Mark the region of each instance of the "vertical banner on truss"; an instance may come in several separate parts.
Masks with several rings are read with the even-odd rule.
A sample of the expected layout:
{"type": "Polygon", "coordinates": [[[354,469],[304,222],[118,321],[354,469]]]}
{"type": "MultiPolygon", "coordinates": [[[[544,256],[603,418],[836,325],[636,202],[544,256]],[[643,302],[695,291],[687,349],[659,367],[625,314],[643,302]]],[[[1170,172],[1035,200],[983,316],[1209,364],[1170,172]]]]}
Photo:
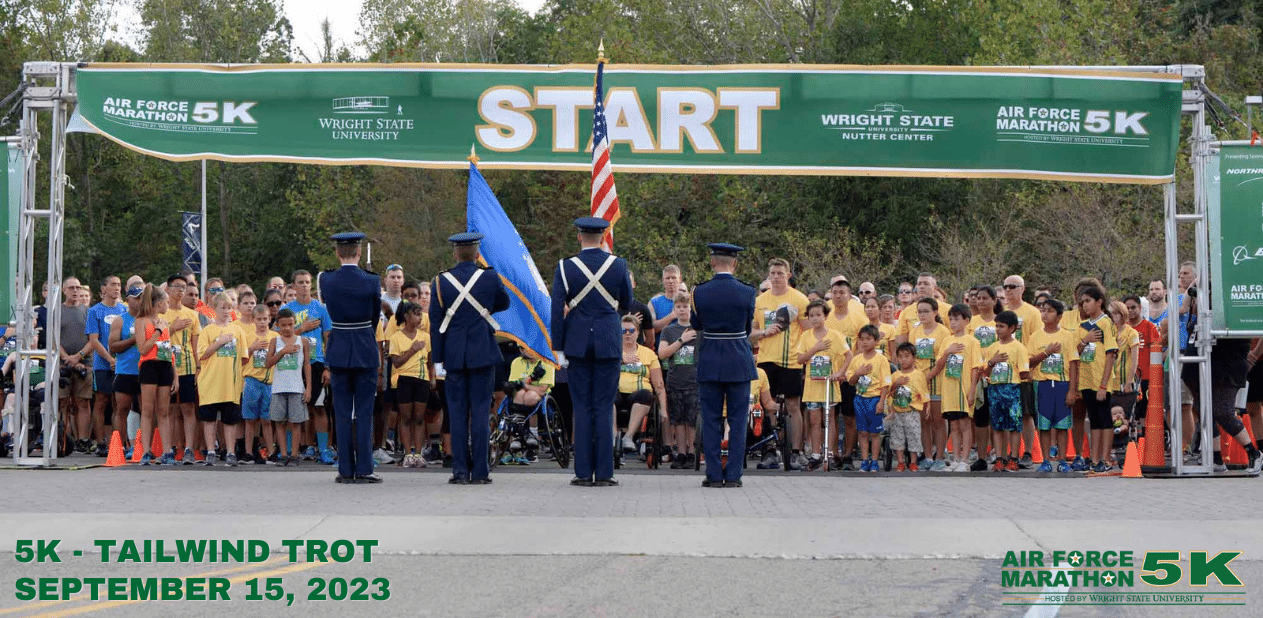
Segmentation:
{"type": "Polygon", "coordinates": [[[1,167],[4,171],[4,176],[0,184],[0,199],[5,224],[3,248],[0,252],[0,270],[3,274],[0,290],[0,323],[6,325],[14,319],[13,305],[15,301],[15,274],[17,270],[17,253],[19,242],[19,215],[22,204],[22,193],[24,164],[24,156],[18,143],[8,143],[5,152],[5,164],[1,167]]]}
{"type": "Polygon", "coordinates": [[[1207,189],[1211,248],[1210,264],[1213,287],[1211,299],[1213,329],[1233,331],[1263,331],[1263,148],[1257,147],[1224,145],[1217,157],[1209,158],[1207,173],[1209,181],[1207,189]]]}
{"type": "Polygon", "coordinates": [[[202,273],[201,266],[203,259],[204,249],[201,245],[202,239],[201,227],[203,223],[201,213],[189,212],[182,212],[182,257],[183,269],[200,274],[202,273]]]}

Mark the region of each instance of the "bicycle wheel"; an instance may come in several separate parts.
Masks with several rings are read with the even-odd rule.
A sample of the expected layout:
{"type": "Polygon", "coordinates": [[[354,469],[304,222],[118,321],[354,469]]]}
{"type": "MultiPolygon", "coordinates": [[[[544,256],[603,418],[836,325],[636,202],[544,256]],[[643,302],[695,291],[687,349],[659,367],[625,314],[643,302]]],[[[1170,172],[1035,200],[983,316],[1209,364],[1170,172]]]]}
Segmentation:
{"type": "Polygon", "coordinates": [[[658,469],[658,465],[659,451],[661,443],[661,425],[658,413],[656,402],[651,408],[646,420],[647,428],[646,437],[642,439],[642,444],[645,449],[645,462],[648,469],[658,469]]]}
{"type": "Polygon", "coordinates": [[[556,410],[557,405],[550,395],[545,401],[545,410],[541,417],[544,424],[543,434],[549,442],[549,446],[557,463],[564,469],[568,468],[570,463],[570,446],[563,430],[560,425],[556,410]]]}
{"type": "Polygon", "coordinates": [[[703,457],[702,446],[703,448],[703,426],[702,417],[699,413],[696,424],[693,453],[693,466],[695,471],[700,470],[703,457]]]}
{"type": "Polygon", "coordinates": [[[791,471],[791,449],[789,448],[790,438],[788,423],[788,415],[785,409],[785,400],[784,396],[778,396],[776,400],[778,404],[778,447],[781,457],[783,470],[787,472],[791,471]]]}
{"type": "Polygon", "coordinates": [[[889,471],[892,469],[893,451],[890,447],[890,441],[888,432],[882,435],[881,446],[883,450],[882,457],[884,464],[884,471],[889,471]]]}

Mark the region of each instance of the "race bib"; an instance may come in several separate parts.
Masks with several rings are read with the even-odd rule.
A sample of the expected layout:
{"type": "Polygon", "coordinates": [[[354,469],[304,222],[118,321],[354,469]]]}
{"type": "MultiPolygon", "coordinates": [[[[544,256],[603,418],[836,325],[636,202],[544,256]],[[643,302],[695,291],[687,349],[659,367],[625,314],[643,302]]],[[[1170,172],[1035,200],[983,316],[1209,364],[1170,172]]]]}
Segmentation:
{"type": "Polygon", "coordinates": [[[764,326],[765,328],[775,323],[776,321],[776,310],[765,310],[764,313],[764,326]]]}
{"type": "Polygon", "coordinates": [[[308,360],[314,361],[316,357],[316,351],[317,339],[313,337],[304,337],[305,340],[308,346],[308,360]]]}
{"type": "Polygon", "coordinates": [[[874,383],[870,375],[863,375],[857,380],[856,389],[857,396],[867,396],[868,388],[874,383]]]}
{"type": "Polygon", "coordinates": [[[905,409],[909,408],[911,406],[912,394],[911,388],[907,385],[903,385],[896,388],[893,397],[893,405],[898,408],[905,409]]]}
{"type": "Polygon", "coordinates": [[[984,349],[994,344],[997,340],[997,336],[994,328],[989,326],[981,326],[976,329],[974,334],[980,345],[984,349]]]}
{"type": "Polygon", "coordinates": [[[176,365],[182,364],[183,352],[182,346],[176,345],[172,345],[172,352],[176,365]]]}
{"type": "Polygon", "coordinates": [[[693,345],[685,344],[679,349],[672,359],[673,365],[693,365],[695,357],[695,348],[693,345]]]}
{"type": "Polygon", "coordinates": [[[1059,353],[1051,353],[1043,359],[1040,365],[1041,372],[1047,374],[1062,376],[1064,369],[1064,357],[1059,353]]]}
{"type": "Polygon", "coordinates": [[[621,365],[621,372],[638,375],[643,375],[644,371],[644,367],[642,363],[638,362],[633,363],[625,363],[621,365]]]}
{"type": "Polygon", "coordinates": [[[1015,333],[1015,336],[1018,341],[1022,341],[1023,339],[1022,335],[1023,331],[1024,320],[1020,315],[1017,319],[1017,329],[1015,333]]]}
{"type": "Polygon", "coordinates": [[[1084,349],[1080,354],[1080,360],[1085,363],[1091,363],[1095,361],[1096,355],[1096,347],[1095,342],[1091,343],[1088,343],[1084,349]]]}
{"type": "Polygon", "coordinates": [[[237,357],[235,338],[219,348],[216,352],[217,357],[237,357]]]}
{"type": "Polygon", "coordinates": [[[963,367],[963,355],[952,354],[947,357],[945,370],[947,377],[958,380],[962,377],[963,367]]]}
{"type": "Polygon", "coordinates": [[[813,380],[826,380],[832,373],[832,366],[830,358],[826,356],[814,356],[810,359],[809,366],[809,378],[813,380]]]}
{"type": "Polygon", "coordinates": [[[1000,362],[993,367],[990,376],[990,381],[994,384],[1003,384],[1010,383],[1012,379],[1012,369],[1009,363],[1005,362],[1000,362]]]}
{"type": "Polygon", "coordinates": [[[170,362],[172,359],[172,351],[170,341],[159,341],[157,345],[156,359],[165,362],[170,362]]]}
{"type": "Polygon", "coordinates": [[[252,364],[254,368],[259,369],[265,368],[267,354],[265,349],[256,350],[252,355],[252,364]]]}
{"type": "Polygon", "coordinates": [[[285,354],[279,361],[276,366],[280,370],[295,370],[299,369],[299,354],[285,354]]]}
{"type": "Polygon", "coordinates": [[[921,338],[916,340],[916,358],[922,360],[932,360],[933,358],[935,340],[931,338],[921,338]]]}

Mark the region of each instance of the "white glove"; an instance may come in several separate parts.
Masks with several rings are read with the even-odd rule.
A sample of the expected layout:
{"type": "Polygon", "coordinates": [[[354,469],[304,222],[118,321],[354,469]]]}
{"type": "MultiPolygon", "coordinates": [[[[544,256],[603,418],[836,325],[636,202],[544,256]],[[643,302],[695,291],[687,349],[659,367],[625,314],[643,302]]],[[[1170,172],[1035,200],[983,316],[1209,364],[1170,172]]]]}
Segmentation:
{"type": "Polygon", "coordinates": [[[554,350],[553,353],[559,365],[564,368],[568,367],[568,361],[565,356],[564,352],[554,350]]]}
{"type": "Polygon", "coordinates": [[[438,378],[442,378],[446,376],[446,372],[443,363],[435,363],[434,367],[436,376],[438,378]]]}

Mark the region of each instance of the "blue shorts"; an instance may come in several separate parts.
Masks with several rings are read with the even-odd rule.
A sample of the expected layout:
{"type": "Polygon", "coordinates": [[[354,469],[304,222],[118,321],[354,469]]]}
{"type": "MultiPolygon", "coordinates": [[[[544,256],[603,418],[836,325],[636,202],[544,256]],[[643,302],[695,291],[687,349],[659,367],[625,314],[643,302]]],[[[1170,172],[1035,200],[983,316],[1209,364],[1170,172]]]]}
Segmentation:
{"type": "Polygon", "coordinates": [[[94,379],[94,392],[111,395],[115,392],[113,387],[115,375],[113,370],[105,370],[97,369],[93,371],[94,379]]]}
{"type": "Polygon", "coordinates": [[[877,407],[880,397],[866,397],[856,396],[854,400],[856,427],[857,431],[872,434],[877,434],[883,432],[883,415],[877,413],[877,407]]]}
{"type": "Polygon", "coordinates": [[[992,430],[1013,432],[1021,431],[1022,408],[1021,403],[1021,390],[1019,384],[993,384],[986,388],[992,430]]]}
{"type": "Polygon", "coordinates": [[[1050,380],[1035,382],[1037,416],[1036,420],[1038,430],[1045,431],[1052,429],[1067,430],[1071,428],[1071,410],[1066,404],[1066,398],[1069,391],[1069,383],[1050,380]]]}
{"type": "Polygon", "coordinates": [[[255,378],[247,376],[244,381],[244,386],[241,403],[241,419],[246,420],[269,420],[269,413],[272,396],[272,388],[270,384],[265,384],[255,378]]]}

